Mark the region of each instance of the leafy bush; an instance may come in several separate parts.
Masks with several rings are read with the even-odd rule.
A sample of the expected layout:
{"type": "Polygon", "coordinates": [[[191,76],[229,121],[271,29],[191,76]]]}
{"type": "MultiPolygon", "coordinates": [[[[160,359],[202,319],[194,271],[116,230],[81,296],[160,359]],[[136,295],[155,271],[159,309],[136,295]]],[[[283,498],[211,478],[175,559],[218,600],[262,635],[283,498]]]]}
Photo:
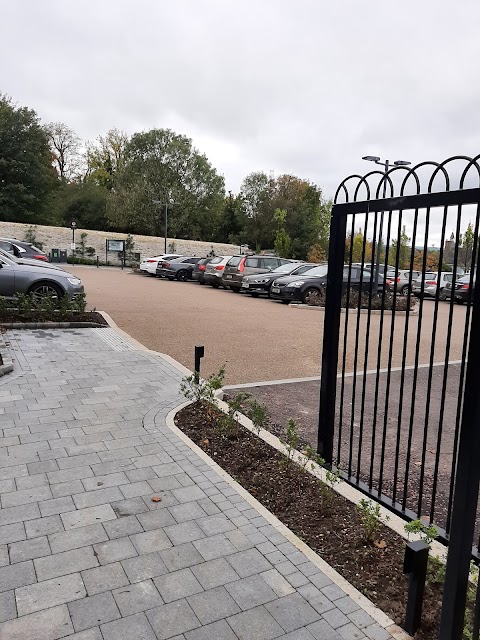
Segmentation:
{"type": "Polygon", "coordinates": [[[86,297],[84,293],[70,299],[65,296],[60,298],[52,294],[39,297],[29,294],[17,294],[11,301],[0,296],[0,316],[12,310],[18,310],[19,313],[26,318],[43,314],[55,315],[57,317],[64,317],[72,312],[85,312],[86,306],[86,297]]]}
{"type": "MultiPolygon", "coordinates": [[[[369,294],[365,293],[360,294],[360,292],[351,288],[347,300],[347,292],[343,293],[341,307],[346,309],[348,301],[348,309],[363,309],[379,310],[383,309],[386,310],[407,311],[408,297],[396,295],[395,297],[392,292],[385,292],[384,297],[382,293],[372,294],[371,301],[369,294]]],[[[311,296],[308,302],[309,306],[325,306],[326,295],[311,296]]],[[[410,308],[413,308],[415,302],[411,297],[410,304],[410,308]]]]}

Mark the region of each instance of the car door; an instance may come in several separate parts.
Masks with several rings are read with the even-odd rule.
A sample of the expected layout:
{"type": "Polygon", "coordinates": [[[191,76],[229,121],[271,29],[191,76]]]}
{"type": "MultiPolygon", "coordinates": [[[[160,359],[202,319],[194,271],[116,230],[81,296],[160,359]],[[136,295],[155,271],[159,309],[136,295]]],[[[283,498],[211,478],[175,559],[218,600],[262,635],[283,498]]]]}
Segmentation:
{"type": "Polygon", "coordinates": [[[241,275],[242,277],[246,275],[250,275],[258,273],[262,273],[269,270],[262,266],[262,259],[258,257],[252,257],[249,257],[245,260],[244,271],[241,275]]]}
{"type": "Polygon", "coordinates": [[[15,292],[15,269],[12,263],[8,262],[4,260],[0,256],[0,296],[7,297],[12,297],[15,292]]]}

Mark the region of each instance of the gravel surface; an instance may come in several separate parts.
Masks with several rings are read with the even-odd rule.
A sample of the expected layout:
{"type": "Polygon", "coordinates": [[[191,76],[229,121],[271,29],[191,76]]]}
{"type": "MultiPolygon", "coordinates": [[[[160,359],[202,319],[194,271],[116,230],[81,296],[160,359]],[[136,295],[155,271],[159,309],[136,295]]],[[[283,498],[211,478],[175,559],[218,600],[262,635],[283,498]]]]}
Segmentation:
{"type": "MultiPolygon", "coordinates": [[[[119,326],[150,349],[169,354],[189,368],[193,368],[193,353],[195,344],[205,344],[205,357],[202,363],[202,375],[218,370],[222,363],[227,363],[226,384],[233,384],[319,375],[324,313],[296,310],[268,299],[256,299],[192,282],[173,282],[117,269],[80,267],[69,265],[69,269],[84,280],[88,306],[108,312],[119,326]]],[[[434,303],[427,299],[424,308],[420,362],[429,362],[434,303]]],[[[455,306],[450,360],[461,359],[465,307],[455,306]]],[[[435,361],[444,359],[449,307],[447,303],[440,303],[438,320],[435,361]]],[[[368,368],[376,367],[380,316],[371,316],[368,368]]],[[[404,316],[397,316],[393,344],[393,365],[398,366],[402,361],[404,316]]],[[[347,370],[351,370],[354,365],[356,327],[354,317],[350,315],[346,363],[347,370]]],[[[406,362],[413,365],[418,316],[411,316],[406,362]]],[[[381,365],[387,365],[391,316],[385,316],[382,338],[381,365]]],[[[362,368],[364,358],[367,315],[361,315],[358,334],[360,338],[357,366],[362,368]]],[[[342,327],[345,318],[342,314],[342,327]]]]}

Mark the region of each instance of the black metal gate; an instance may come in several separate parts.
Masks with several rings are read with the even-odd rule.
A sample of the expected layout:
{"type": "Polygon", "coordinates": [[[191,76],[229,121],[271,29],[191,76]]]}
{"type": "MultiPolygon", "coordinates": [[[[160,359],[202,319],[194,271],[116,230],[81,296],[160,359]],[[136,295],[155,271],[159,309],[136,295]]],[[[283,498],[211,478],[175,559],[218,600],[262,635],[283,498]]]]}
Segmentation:
{"type": "Polygon", "coordinates": [[[375,170],[365,176],[354,175],[344,180],[338,189],[332,211],[322,362],[318,449],[327,463],[339,467],[346,480],[407,519],[425,518],[440,529],[443,540],[450,544],[441,635],[442,640],[461,638],[470,556],[478,557],[478,532],[476,525],[480,463],[480,290],[475,288],[475,272],[480,262],[479,241],[480,211],[480,156],[474,158],[454,157],[442,163],[424,162],[411,169],[401,165],[385,173],[375,170]],[[359,277],[363,295],[351,287],[351,280],[359,277]]]}

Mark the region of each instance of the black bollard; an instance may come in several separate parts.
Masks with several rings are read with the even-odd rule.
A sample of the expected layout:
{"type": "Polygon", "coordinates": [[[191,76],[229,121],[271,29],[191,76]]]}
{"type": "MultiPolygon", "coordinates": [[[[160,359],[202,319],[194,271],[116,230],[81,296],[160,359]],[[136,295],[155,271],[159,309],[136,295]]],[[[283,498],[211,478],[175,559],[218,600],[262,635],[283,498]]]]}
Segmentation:
{"type": "Polygon", "coordinates": [[[429,545],[425,542],[420,540],[408,543],[405,550],[404,563],[404,573],[409,575],[408,595],[404,628],[406,632],[413,636],[420,626],[421,622],[423,602],[427,569],[429,550],[429,545]]]}
{"type": "Polygon", "coordinates": [[[200,361],[204,356],[204,346],[202,345],[196,345],[195,348],[195,360],[194,369],[195,379],[197,383],[198,383],[200,375],[200,361]]]}
{"type": "Polygon", "coordinates": [[[99,257],[97,254],[96,259],[96,267],[99,268],[99,257]]]}

